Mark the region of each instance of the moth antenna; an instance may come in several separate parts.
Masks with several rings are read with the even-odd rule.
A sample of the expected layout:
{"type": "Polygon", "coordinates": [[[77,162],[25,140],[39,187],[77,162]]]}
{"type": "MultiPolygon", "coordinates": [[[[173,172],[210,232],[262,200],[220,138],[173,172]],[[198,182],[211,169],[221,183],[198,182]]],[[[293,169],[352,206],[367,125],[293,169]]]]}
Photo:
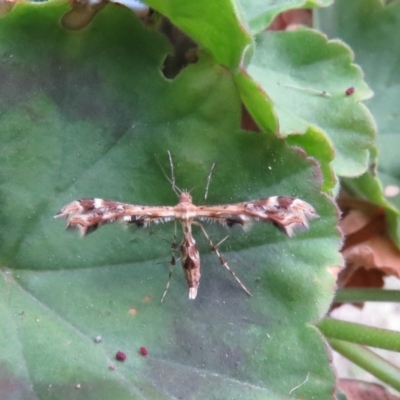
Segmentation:
{"type": "Polygon", "coordinates": [[[179,198],[179,196],[182,192],[176,185],[174,170],[174,167],[171,153],[169,150],[167,151],[169,158],[171,174],[171,180],[167,178],[172,185],[172,187],[174,191],[177,195],[179,198]]]}
{"type": "Polygon", "coordinates": [[[171,173],[172,179],[169,178],[161,164],[157,156],[155,154],[155,157],[160,168],[168,182],[171,184],[173,190],[178,197],[179,197],[182,192],[176,185],[175,181],[174,170],[173,166],[172,157],[170,151],[168,150],[167,152],[169,156],[170,165],[171,169],[171,173]]]}

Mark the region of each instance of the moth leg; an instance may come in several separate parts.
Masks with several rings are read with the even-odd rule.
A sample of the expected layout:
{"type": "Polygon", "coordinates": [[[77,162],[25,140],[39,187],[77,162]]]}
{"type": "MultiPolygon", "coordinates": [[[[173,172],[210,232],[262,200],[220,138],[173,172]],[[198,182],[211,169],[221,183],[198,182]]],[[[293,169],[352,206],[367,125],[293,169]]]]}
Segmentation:
{"type": "Polygon", "coordinates": [[[163,302],[165,298],[171,282],[173,270],[176,264],[176,250],[178,247],[178,245],[176,241],[176,221],[175,224],[175,229],[173,242],[171,244],[171,249],[172,253],[171,257],[169,273],[168,279],[165,290],[160,301],[160,305],[163,302]]]}
{"type": "Polygon", "coordinates": [[[169,291],[170,284],[172,277],[173,270],[176,264],[176,259],[174,253],[171,258],[170,265],[170,267],[168,279],[166,286],[166,287],[160,301],[160,304],[163,303],[164,299],[165,299],[168,289],[169,291]]]}
{"type": "Polygon", "coordinates": [[[216,254],[219,260],[221,265],[231,274],[241,287],[250,297],[252,295],[249,291],[237,276],[235,272],[230,268],[227,261],[221,254],[218,247],[221,243],[227,239],[227,237],[222,240],[221,242],[216,245],[212,242],[211,238],[208,235],[202,224],[196,221],[193,221],[192,224],[200,227],[204,235],[208,241],[212,251],[216,254]]]}

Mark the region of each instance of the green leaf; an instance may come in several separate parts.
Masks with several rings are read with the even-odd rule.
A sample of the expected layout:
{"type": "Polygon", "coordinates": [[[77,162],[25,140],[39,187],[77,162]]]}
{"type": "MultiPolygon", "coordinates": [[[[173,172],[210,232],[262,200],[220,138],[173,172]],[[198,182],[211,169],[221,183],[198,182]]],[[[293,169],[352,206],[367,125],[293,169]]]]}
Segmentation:
{"type": "Polygon", "coordinates": [[[252,39],[250,33],[242,22],[239,11],[232,0],[220,0],[217,2],[213,0],[194,1],[176,0],[148,0],[147,4],[165,16],[174,24],[193,39],[197,41],[200,45],[210,53],[216,62],[231,68],[236,69],[241,61],[246,50],[252,43],[252,39]]]}
{"type": "MultiPolygon", "coordinates": [[[[298,7],[327,6],[331,1],[266,2],[262,4],[242,2],[239,7],[232,2],[218,2],[218,10],[213,2],[164,2],[154,1],[149,4],[165,15],[182,30],[193,38],[212,55],[215,61],[231,68],[234,72],[242,101],[259,127],[266,132],[278,133],[278,116],[280,123],[280,133],[284,136],[294,133],[304,132],[308,129],[319,130],[327,135],[323,148],[335,148],[337,158],[332,162],[335,173],[342,176],[357,176],[364,172],[368,165],[368,151],[373,146],[374,132],[374,124],[367,110],[359,102],[370,97],[372,93],[362,80],[361,71],[352,64],[352,55],[349,49],[339,43],[332,42],[328,43],[322,36],[313,31],[281,32],[265,32],[256,37],[257,45],[254,50],[247,24],[254,33],[263,30],[279,12],[298,7]],[[357,84],[357,95],[346,97],[345,90],[357,84]],[[329,91],[330,97],[319,95],[329,91]]],[[[327,188],[332,186],[332,173],[329,165],[322,165],[327,188]]],[[[308,140],[301,144],[299,137],[296,144],[308,146],[308,140]]]]}
{"type": "Polygon", "coordinates": [[[0,88],[0,138],[3,156],[0,160],[1,207],[0,258],[3,268],[0,295],[0,315],[5,327],[0,336],[0,388],[13,381],[11,397],[106,399],[115,398],[221,398],[282,399],[296,396],[306,398],[330,398],[335,381],[323,338],[313,324],[325,314],[333,297],[334,281],[327,268],[340,264],[336,208],[321,191],[321,173],[304,152],[289,148],[282,139],[239,130],[241,103],[232,73],[206,57],[184,70],[174,81],[166,81],[158,71],[168,48],[163,38],[144,28],[129,10],[110,3],[85,30],[70,33],[60,27],[59,20],[68,7],[64,2],[41,5],[19,4],[0,23],[0,64],[8,83],[0,88]],[[187,287],[181,271],[176,271],[163,306],[158,305],[169,274],[170,245],[162,239],[173,240],[174,224],[130,232],[117,225],[109,225],[83,239],[68,231],[52,216],[68,202],[81,197],[99,197],[145,205],[175,205],[178,200],[163,172],[169,175],[168,149],[172,152],[177,186],[190,189],[197,204],[203,201],[206,179],[212,164],[216,163],[206,204],[218,204],[252,200],[274,195],[288,195],[302,198],[314,206],[322,218],[311,222],[311,229],[290,239],[270,225],[256,224],[250,232],[227,232],[221,227],[205,226],[215,243],[230,234],[219,250],[254,296],[248,297],[217,260],[199,231],[194,231],[202,259],[202,280],[196,301],[187,300],[187,287]],[[127,360],[111,370],[117,350],[127,353],[127,360]],[[138,354],[141,345],[149,349],[147,358],[138,354]],[[102,343],[93,343],[97,334],[103,337],[102,343]]]}
{"type": "Polygon", "coordinates": [[[257,124],[257,125],[263,132],[267,132],[275,135],[279,133],[279,125],[276,113],[275,114],[273,102],[268,97],[264,91],[260,89],[260,88],[256,81],[251,78],[243,68],[240,72],[235,75],[235,80],[242,100],[247,110],[249,110],[253,119],[257,124]]]}
{"type": "Polygon", "coordinates": [[[392,1],[386,5],[380,0],[357,0],[350,2],[343,0],[337,0],[333,8],[325,10],[319,14],[319,23],[330,37],[339,37],[351,46],[356,56],[356,62],[361,65],[365,73],[366,80],[376,95],[367,103],[377,122],[379,134],[377,138],[378,151],[378,173],[376,177],[373,172],[368,172],[355,180],[345,182],[346,188],[366,199],[385,208],[391,236],[396,243],[400,244],[399,210],[400,206],[400,195],[386,199],[382,187],[392,186],[400,188],[398,147],[400,138],[398,131],[400,122],[397,104],[399,103],[399,79],[400,69],[398,61],[399,53],[397,38],[400,31],[400,1],[392,1]]]}
{"type": "Polygon", "coordinates": [[[287,139],[288,143],[294,146],[296,145],[305,150],[308,155],[314,157],[319,163],[323,177],[323,183],[322,190],[328,193],[332,193],[335,189],[337,181],[331,167],[331,163],[334,158],[334,149],[330,142],[326,140],[324,132],[311,126],[304,134],[294,135],[290,135],[287,139]]]}
{"type": "Polygon", "coordinates": [[[248,69],[249,74],[258,82],[274,103],[280,124],[280,132],[282,136],[303,132],[311,126],[323,130],[334,147],[336,154],[333,164],[334,173],[343,176],[355,176],[364,172],[368,165],[368,155],[374,139],[374,124],[368,110],[359,102],[371,96],[371,92],[362,79],[361,72],[352,62],[352,54],[346,46],[339,42],[329,42],[320,34],[312,30],[305,29],[292,32],[264,32],[258,36],[256,51],[248,69]],[[345,91],[352,86],[357,87],[357,95],[346,96],[345,91]]]}

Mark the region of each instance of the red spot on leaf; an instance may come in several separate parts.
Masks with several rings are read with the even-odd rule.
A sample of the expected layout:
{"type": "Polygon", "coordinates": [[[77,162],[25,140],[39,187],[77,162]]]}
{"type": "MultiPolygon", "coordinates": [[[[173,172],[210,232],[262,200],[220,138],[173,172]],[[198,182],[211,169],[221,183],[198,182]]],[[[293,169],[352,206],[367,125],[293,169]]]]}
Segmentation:
{"type": "Polygon", "coordinates": [[[140,352],[142,356],[147,356],[148,352],[146,348],[144,347],[140,347],[140,352]]]}
{"type": "Polygon", "coordinates": [[[355,88],[353,87],[348,87],[350,88],[346,89],[345,94],[348,96],[352,95],[355,91],[355,88]]]}
{"type": "Polygon", "coordinates": [[[115,360],[121,361],[125,361],[126,359],[126,354],[124,352],[120,351],[119,350],[116,354],[115,358],[117,359],[115,360]]]}

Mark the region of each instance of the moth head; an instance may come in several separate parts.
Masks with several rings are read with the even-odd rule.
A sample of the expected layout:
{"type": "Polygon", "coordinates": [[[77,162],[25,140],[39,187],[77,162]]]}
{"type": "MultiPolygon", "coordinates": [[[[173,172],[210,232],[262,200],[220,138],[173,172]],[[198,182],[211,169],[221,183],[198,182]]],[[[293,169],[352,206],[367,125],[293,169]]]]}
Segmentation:
{"type": "Polygon", "coordinates": [[[179,194],[180,203],[185,202],[193,203],[192,202],[192,197],[188,191],[184,190],[179,194]]]}

